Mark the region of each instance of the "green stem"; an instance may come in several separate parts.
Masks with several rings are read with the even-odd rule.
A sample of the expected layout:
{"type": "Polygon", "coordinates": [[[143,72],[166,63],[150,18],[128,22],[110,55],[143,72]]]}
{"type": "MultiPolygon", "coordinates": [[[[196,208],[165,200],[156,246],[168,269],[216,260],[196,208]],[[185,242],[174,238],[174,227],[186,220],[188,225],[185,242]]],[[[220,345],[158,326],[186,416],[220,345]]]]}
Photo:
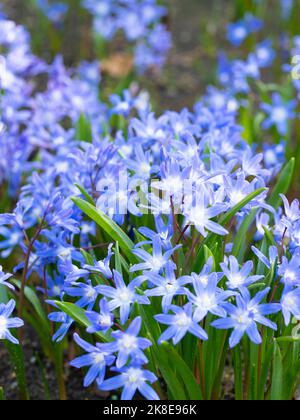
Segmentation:
{"type": "Polygon", "coordinates": [[[233,351],[234,374],[235,378],[235,390],[236,400],[238,401],[242,401],[244,400],[243,389],[243,375],[242,366],[241,351],[241,347],[237,345],[233,351]]]}

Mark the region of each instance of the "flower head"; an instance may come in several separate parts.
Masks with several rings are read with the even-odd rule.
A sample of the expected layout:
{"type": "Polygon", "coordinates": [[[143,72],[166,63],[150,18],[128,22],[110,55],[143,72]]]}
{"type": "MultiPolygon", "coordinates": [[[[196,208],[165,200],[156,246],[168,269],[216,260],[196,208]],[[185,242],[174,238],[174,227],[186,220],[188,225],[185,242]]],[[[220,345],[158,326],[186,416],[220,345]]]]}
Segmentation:
{"type": "Polygon", "coordinates": [[[227,287],[232,290],[242,289],[247,287],[255,282],[256,282],[263,278],[263,276],[255,275],[250,277],[250,274],[253,269],[253,262],[249,261],[244,264],[241,269],[237,260],[234,256],[230,256],[228,260],[224,263],[221,263],[220,265],[223,271],[223,272],[227,279],[227,287]]]}
{"type": "Polygon", "coordinates": [[[159,397],[149,384],[152,384],[157,381],[157,377],[151,372],[147,370],[143,370],[139,365],[135,366],[125,367],[121,369],[112,369],[121,374],[120,375],[106,380],[102,383],[99,383],[99,389],[103,391],[111,391],[116,389],[123,388],[121,400],[132,400],[136,392],[138,391],[148,400],[159,400],[159,397]]]}
{"type": "Polygon", "coordinates": [[[162,315],[156,315],[155,318],[159,323],[164,324],[169,326],[159,339],[159,344],[163,342],[172,339],[174,345],[178,344],[184,337],[188,332],[202,340],[207,340],[208,336],[206,332],[193,320],[192,303],[189,303],[182,308],[172,305],[170,309],[175,315],[160,314],[162,315]]]}
{"type": "Polygon", "coordinates": [[[145,296],[136,293],[135,289],[144,281],[144,278],[137,278],[127,285],[125,283],[120,273],[114,270],[113,274],[114,282],[116,287],[106,286],[97,286],[97,292],[110,299],[108,303],[108,307],[110,311],[114,311],[115,309],[120,308],[120,318],[121,324],[125,324],[129,318],[131,307],[136,301],[142,305],[146,305],[150,304],[149,299],[145,296]]]}
{"type": "Polygon", "coordinates": [[[224,304],[224,307],[227,312],[229,317],[214,321],[211,325],[218,329],[232,329],[234,330],[230,338],[229,343],[231,348],[235,347],[241,340],[245,333],[247,334],[251,341],[257,344],[261,344],[262,339],[258,330],[257,324],[261,324],[276,331],[278,326],[265,316],[280,312],[281,306],[277,304],[261,304],[262,301],[270,291],[269,287],[263,291],[258,293],[252,300],[250,294],[245,288],[242,292],[242,295],[238,295],[236,298],[237,307],[230,303],[224,304]]]}
{"type": "Polygon", "coordinates": [[[140,317],[138,317],[133,320],[128,328],[125,332],[116,331],[111,334],[111,337],[115,339],[115,341],[110,343],[104,344],[101,347],[102,350],[109,353],[118,353],[116,364],[117,368],[121,368],[125,366],[130,358],[132,362],[137,363],[144,364],[148,362],[148,360],[144,354],[143,351],[152,345],[151,341],[147,339],[138,337],[142,325],[142,321],[140,317]]]}
{"type": "Polygon", "coordinates": [[[71,362],[71,366],[78,368],[89,367],[89,369],[84,379],[84,386],[87,387],[91,385],[96,379],[99,385],[104,381],[107,366],[110,366],[114,363],[115,357],[111,355],[100,350],[99,345],[94,346],[80,338],[78,334],[74,334],[74,339],[77,344],[88,353],[78,357],[71,362]]]}
{"type": "Polygon", "coordinates": [[[0,304],[0,340],[7,340],[13,343],[14,344],[19,344],[19,341],[13,336],[9,330],[11,329],[23,327],[24,323],[20,318],[11,318],[11,316],[14,310],[15,306],[16,305],[14,300],[10,300],[7,304],[0,304]]]}

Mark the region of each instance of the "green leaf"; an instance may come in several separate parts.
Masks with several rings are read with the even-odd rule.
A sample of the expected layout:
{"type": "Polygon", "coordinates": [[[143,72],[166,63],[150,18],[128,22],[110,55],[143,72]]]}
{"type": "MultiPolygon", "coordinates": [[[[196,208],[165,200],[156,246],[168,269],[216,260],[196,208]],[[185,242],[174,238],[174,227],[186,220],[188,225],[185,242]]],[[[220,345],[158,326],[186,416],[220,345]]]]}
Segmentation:
{"type": "Polygon", "coordinates": [[[257,214],[258,210],[254,209],[245,217],[235,237],[233,245],[232,255],[236,256],[239,260],[241,260],[244,252],[244,246],[246,238],[247,233],[257,214]]]}
{"type": "Polygon", "coordinates": [[[157,362],[159,368],[168,387],[171,392],[172,396],[175,399],[173,400],[184,401],[188,400],[187,396],[183,389],[182,385],[175,372],[177,367],[169,364],[170,360],[169,361],[169,356],[164,350],[164,349],[156,345],[154,342],[151,350],[157,362]]]}
{"type": "Polygon", "coordinates": [[[269,204],[276,209],[278,209],[281,204],[282,200],[280,196],[280,194],[284,194],[285,195],[288,191],[290,186],[293,179],[294,172],[295,168],[295,158],[292,158],[286,165],[281,172],[280,176],[277,183],[274,188],[270,197],[269,204]]]}
{"type": "Polygon", "coordinates": [[[230,222],[233,217],[248,204],[258,196],[264,192],[267,191],[267,188],[260,188],[250,194],[242,200],[220,219],[219,223],[224,226],[225,225],[230,222]]]}
{"type": "MultiPolygon", "coordinates": [[[[21,344],[17,345],[12,343],[7,340],[4,340],[4,344],[8,351],[14,368],[17,380],[19,389],[20,397],[23,400],[28,400],[29,396],[27,388],[26,374],[23,350],[21,344]]],[[[4,286],[0,286],[0,303],[6,303],[10,300],[6,289],[4,286]]],[[[12,329],[11,333],[15,336],[16,335],[16,331],[12,329]]]]}
{"type": "Polygon", "coordinates": [[[0,401],[3,400],[1,401],[5,400],[5,396],[4,391],[2,387],[0,387],[0,401]]]}
{"type": "Polygon", "coordinates": [[[241,356],[241,351],[240,344],[233,349],[234,376],[235,388],[235,397],[237,401],[242,401],[244,392],[243,389],[243,368],[241,356]]]}
{"type": "Polygon", "coordinates": [[[291,336],[288,336],[284,337],[279,337],[275,340],[279,343],[300,343],[300,338],[298,338],[291,336]]]}
{"type": "MultiPolygon", "coordinates": [[[[6,340],[5,341],[5,345],[8,351],[13,364],[18,384],[20,396],[21,400],[29,400],[29,396],[27,387],[25,363],[24,358],[23,350],[21,345],[16,345],[6,340]]],[[[11,332],[14,334],[16,333],[13,331],[11,332]]]]}
{"type": "Polygon", "coordinates": [[[152,342],[151,352],[156,362],[156,365],[160,371],[172,395],[175,400],[186,400],[187,398],[184,391],[182,386],[175,373],[177,366],[172,363],[170,365],[170,355],[163,346],[158,346],[157,342],[161,334],[161,330],[159,324],[154,318],[155,313],[154,306],[154,301],[152,301],[151,304],[152,305],[138,306],[138,310],[143,320],[144,325],[152,342]]]}
{"type": "Polygon", "coordinates": [[[90,143],[92,143],[93,138],[91,124],[89,120],[87,119],[83,113],[81,113],[76,126],[76,139],[82,141],[90,143]]]}
{"type": "Polygon", "coordinates": [[[73,184],[76,186],[81,193],[86,199],[89,203],[93,205],[95,204],[93,199],[81,185],[77,183],[73,184]]]}
{"type": "Polygon", "coordinates": [[[75,204],[89,217],[109,235],[114,241],[119,243],[120,248],[125,254],[130,262],[134,264],[138,262],[137,258],[135,256],[132,252],[133,247],[134,249],[134,244],[121,228],[103,212],[95,207],[95,206],[77,197],[73,197],[72,199],[75,204]]]}
{"type": "MultiPolygon", "coordinates": [[[[76,305],[71,303],[65,302],[55,301],[56,306],[64,312],[69,316],[75,321],[81,325],[87,328],[90,324],[90,323],[85,315],[85,313],[84,309],[80,308],[76,305]]],[[[98,332],[94,334],[103,341],[106,342],[110,342],[111,340],[109,333],[105,334],[105,335],[100,332],[98,332]]]]}
{"type": "MultiPolygon", "coordinates": [[[[25,296],[27,299],[32,305],[41,322],[42,322],[44,327],[45,329],[50,331],[50,325],[48,321],[47,316],[45,312],[37,295],[34,290],[27,286],[25,288],[25,296]]],[[[11,282],[15,285],[20,289],[21,285],[21,282],[17,280],[14,280],[11,282]]]]}
{"type": "Polygon", "coordinates": [[[271,395],[270,397],[272,401],[279,401],[283,399],[282,397],[283,393],[283,361],[281,351],[279,346],[277,342],[275,341],[274,345],[273,366],[272,376],[271,387],[271,395]]]}
{"type": "Polygon", "coordinates": [[[118,242],[116,242],[115,251],[115,267],[118,272],[122,275],[123,275],[122,265],[118,242]]]}
{"type": "MultiPolygon", "coordinates": [[[[222,217],[220,219],[218,222],[220,225],[225,226],[232,220],[234,216],[248,204],[258,196],[267,190],[267,188],[260,188],[250,194],[242,200],[228,212],[222,217]]],[[[217,239],[215,238],[220,238],[220,236],[216,234],[212,233],[210,233],[207,237],[203,243],[203,246],[207,246],[211,249],[211,244],[217,239]]],[[[197,269],[197,265],[199,261],[199,256],[201,256],[202,246],[199,251],[196,259],[193,268],[195,271],[197,269]]]]}
{"type": "Polygon", "coordinates": [[[193,373],[185,362],[176,351],[173,346],[168,343],[163,343],[161,347],[162,347],[169,356],[171,365],[175,366],[178,371],[189,394],[189,400],[202,400],[202,393],[193,373]]]}

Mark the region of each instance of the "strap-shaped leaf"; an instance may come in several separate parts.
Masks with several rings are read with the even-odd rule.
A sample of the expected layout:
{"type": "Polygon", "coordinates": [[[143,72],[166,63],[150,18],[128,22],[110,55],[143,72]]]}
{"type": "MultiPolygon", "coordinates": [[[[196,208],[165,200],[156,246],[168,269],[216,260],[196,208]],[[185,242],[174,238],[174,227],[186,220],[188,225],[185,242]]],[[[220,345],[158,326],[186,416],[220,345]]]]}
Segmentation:
{"type": "MultiPolygon", "coordinates": [[[[28,400],[29,397],[26,378],[26,374],[23,350],[21,344],[17,345],[5,340],[4,342],[9,354],[14,367],[19,389],[20,397],[23,400],[28,400]]],[[[6,303],[10,300],[6,289],[4,286],[0,286],[0,303],[6,303]]],[[[11,333],[16,337],[16,331],[12,329],[11,333]]]]}
{"type": "Polygon", "coordinates": [[[283,399],[282,397],[283,393],[283,361],[281,351],[279,346],[277,342],[275,341],[274,345],[273,366],[272,376],[271,387],[271,397],[270,395],[271,400],[275,401],[279,401],[283,399]]]}
{"type": "Polygon", "coordinates": [[[238,213],[248,204],[253,200],[264,192],[267,191],[267,188],[261,188],[251,193],[246,197],[242,200],[228,212],[220,219],[219,223],[224,226],[231,221],[234,216],[238,213]]]}
{"type": "Polygon", "coordinates": [[[163,343],[161,346],[168,355],[170,359],[171,365],[176,366],[176,368],[183,381],[184,384],[189,394],[189,400],[202,400],[202,393],[193,373],[181,357],[174,348],[173,346],[168,343],[163,343]]]}
{"type": "MultiPolygon", "coordinates": [[[[43,328],[45,328],[50,334],[50,325],[45,312],[37,295],[33,289],[27,286],[25,288],[25,296],[29,302],[30,302],[34,309],[36,314],[37,314],[39,321],[43,324],[43,328]]],[[[16,285],[19,289],[21,286],[21,282],[18,280],[13,280],[14,285],[16,285]]]]}
{"type": "Polygon", "coordinates": [[[295,168],[295,158],[292,158],[286,165],[281,172],[280,176],[277,183],[274,188],[270,197],[269,204],[277,210],[282,202],[280,195],[280,194],[284,194],[285,195],[288,191],[290,186],[293,179],[294,172],[295,168]]]}
{"type": "MultiPolygon", "coordinates": [[[[57,307],[67,314],[70,317],[81,325],[85,327],[91,326],[90,325],[90,323],[85,315],[85,313],[84,309],[80,308],[76,305],[71,303],[65,302],[56,301],[54,302],[57,306],[57,307]]],[[[100,333],[102,332],[98,332],[94,334],[104,342],[110,342],[111,340],[109,333],[105,334],[100,333]]]]}
{"type": "Polygon", "coordinates": [[[137,259],[132,252],[134,244],[131,240],[118,225],[103,212],[91,204],[77,197],[73,197],[72,199],[75,204],[89,217],[99,226],[111,237],[114,242],[118,242],[120,248],[124,253],[127,257],[130,262],[134,264],[137,263],[137,259]]]}
{"type": "Polygon", "coordinates": [[[93,199],[83,187],[79,184],[75,183],[75,185],[81,193],[91,205],[94,205],[94,201],[93,199]]]}

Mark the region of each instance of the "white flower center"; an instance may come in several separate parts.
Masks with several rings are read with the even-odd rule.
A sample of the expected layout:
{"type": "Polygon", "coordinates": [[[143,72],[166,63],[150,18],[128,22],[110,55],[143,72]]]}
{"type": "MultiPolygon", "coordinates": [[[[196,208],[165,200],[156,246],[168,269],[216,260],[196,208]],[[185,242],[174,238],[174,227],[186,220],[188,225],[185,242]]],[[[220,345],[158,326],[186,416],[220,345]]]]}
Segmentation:
{"type": "Polygon", "coordinates": [[[241,202],[245,197],[245,193],[244,195],[243,192],[239,190],[232,190],[230,193],[230,197],[231,201],[233,204],[237,204],[241,202]]]}
{"type": "Polygon", "coordinates": [[[96,296],[96,292],[93,288],[89,288],[86,293],[86,297],[91,298],[91,299],[95,297],[96,296]]]}
{"type": "Polygon", "coordinates": [[[233,275],[232,275],[230,279],[230,281],[231,285],[236,286],[236,287],[241,285],[243,284],[243,280],[242,276],[238,273],[233,275]]]}
{"type": "Polygon", "coordinates": [[[53,294],[58,295],[60,295],[61,290],[60,290],[59,286],[55,285],[57,286],[54,286],[52,290],[53,292],[53,294]]]}
{"type": "Polygon", "coordinates": [[[176,284],[172,283],[167,283],[165,287],[167,292],[168,293],[170,294],[175,293],[178,288],[176,284]]]}
{"type": "Polygon", "coordinates": [[[249,314],[244,313],[239,316],[238,315],[237,321],[239,324],[245,326],[245,325],[249,325],[251,323],[251,319],[249,318],[249,314]]]}
{"type": "Polygon", "coordinates": [[[11,237],[11,242],[14,243],[18,242],[19,240],[19,234],[17,233],[12,233],[10,239],[11,237]]]}
{"type": "Polygon", "coordinates": [[[146,163],[142,163],[140,166],[140,169],[143,174],[148,174],[150,173],[151,167],[150,165],[146,163]]]}
{"type": "Polygon", "coordinates": [[[176,321],[176,325],[181,328],[188,328],[190,325],[192,321],[191,320],[185,313],[182,314],[177,316],[176,321]]]}
{"type": "Polygon", "coordinates": [[[292,281],[296,280],[296,276],[295,272],[292,271],[288,269],[286,270],[284,275],[285,279],[292,281]]]}
{"type": "Polygon", "coordinates": [[[123,350],[130,351],[135,350],[137,347],[137,338],[128,334],[125,334],[123,338],[120,341],[120,345],[125,349],[123,350]]]}
{"type": "Polygon", "coordinates": [[[273,119],[277,122],[284,122],[287,118],[287,112],[285,108],[281,107],[275,107],[273,111],[273,119]]]}
{"type": "Polygon", "coordinates": [[[128,373],[128,379],[129,383],[134,384],[141,382],[143,382],[143,374],[141,370],[139,369],[131,368],[130,370],[129,368],[127,375],[128,373]]]}
{"type": "Polygon", "coordinates": [[[131,303],[132,301],[133,295],[132,291],[131,293],[128,289],[124,289],[119,292],[118,297],[121,302],[125,304],[127,303],[131,303]]]}
{"type": "Polygon", "coordinates": [[[104,355],[101,353],[94,353],[93,357],[96,364],[102,364],[104,361],[104,355]]]}
{"type": "Polygon", "coordinates": [[[100,315],[99,320],[99,324],[103,327],[109,327],[111,324],[111,317],[108,315],[100,315]]]}
{"type": "Polygon", "coordinates": [[[202,295],[204,296],[198,298],[198,303],[199,307],[201,307],[207,310],[214,306],[215,305],[215,301],[214,297],[207,294],[202,295]]]}
{"type": "Polygon", "coordinates": [[[242,38],[246,37],[247,33],[246,29],[242,27],[237,27],[234,32],[235,38],[240,39],[244,39],[242,38]]]}
{"type": "Polygon", "coordinates": [[[295,304],[295,298],[291,295],[287,295],[284,299],[284,306],[287,306],[285,307],[290,308],[294,306],[295,304]]]}
{"type": "Polygon", "coordinates": [[[155,270],[159,271],[164,265],[164,263],[165,263],[163,258],[161,257],[153,257],[151,260],[151,267],[155,270]]]}

